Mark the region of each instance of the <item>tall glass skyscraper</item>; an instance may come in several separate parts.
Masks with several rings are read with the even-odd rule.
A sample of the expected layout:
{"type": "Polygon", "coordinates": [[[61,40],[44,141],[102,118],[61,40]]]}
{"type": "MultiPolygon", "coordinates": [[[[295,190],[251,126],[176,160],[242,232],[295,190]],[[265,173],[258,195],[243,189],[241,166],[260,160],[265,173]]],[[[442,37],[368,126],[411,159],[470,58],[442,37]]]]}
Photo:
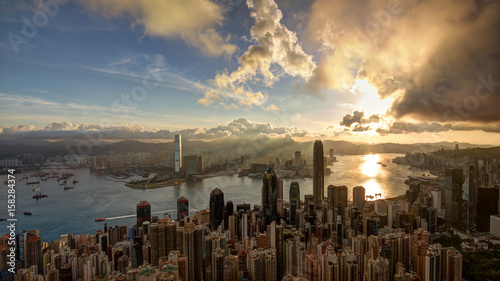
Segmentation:
{"type": "Polygon", "coordinates": [[[266,226],[273,221],[278,221],[277,202],[278,197],[277,186],[277,177],[273,169],[269,168],[266,172],[263,180],[262,195],[261,193],[262,198],[262,202],[263,218],[264,226],[266,226]]]}
{"type": "Polygon", "coordinates": [[[293,181],[290,185],[289,195],[290,205],[290,224],[293,225],[298,225],[297,223],[296,212],[298,208],[299,210],[300,204],[300,193],[299,184],[297,181],[293,181]]]}
{"type": "Polygon", "coordinates": [[[181,135],[175,135],[174,152],[174,169],[175,173],[180,173],[182,165],[182,150],[181,139],[181,135]]]}
{"type": "Polygon", "coordinates": [[[324,198],[324,162],[323,145],[321,140],[316,140],[314,144],[313,151],[313,190],[314,202],[315,208],[321,208],[324,198]]]}

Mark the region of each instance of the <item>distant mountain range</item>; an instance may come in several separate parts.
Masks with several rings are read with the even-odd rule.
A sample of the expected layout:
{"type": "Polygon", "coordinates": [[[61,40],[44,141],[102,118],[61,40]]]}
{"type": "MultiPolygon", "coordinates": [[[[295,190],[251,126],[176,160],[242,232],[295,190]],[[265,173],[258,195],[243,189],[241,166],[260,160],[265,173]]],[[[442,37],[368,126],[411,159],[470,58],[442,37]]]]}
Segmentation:
{"type": "MultiPolygon", "coordinates": [[[[112,153],[141,152],[158,152],[173,151],[174,147],[173,142],[155,143],[142,142],[137,140],[127,140],[114,142],[102,141],[89,149],[90,141],[68,139],[59,141],[11,139],[0,139],[0,158],[11,157],[21,154],[41,153],[48,156],[65,155],[80,151],[88,152],[89,155],[108,155],[112,153]]],[[[208,142],[192,140],[183,140],[182,144],[185,155],[192,154],[202,154],[224,152],[238,154],[258,151],[264,153],[285,148],[305,152],[312,149],[313,141],[297,142],[290,138],[256,138],[254,139],[225,139],[208,142]]],[[[327,155],[332,147],[335,154],[359,155],[370,153],[396,153],[419,152],[430,152],[442,149],[454,149],[457,143],[461,150],[468,148],[479,148],[483,149],[493,147],[489,145],[477,145],[468,143],[450,142],[408,144],[388,143],[382,143],[376,144],[341,141],[323,140],[324,151],[327,155]]]]}

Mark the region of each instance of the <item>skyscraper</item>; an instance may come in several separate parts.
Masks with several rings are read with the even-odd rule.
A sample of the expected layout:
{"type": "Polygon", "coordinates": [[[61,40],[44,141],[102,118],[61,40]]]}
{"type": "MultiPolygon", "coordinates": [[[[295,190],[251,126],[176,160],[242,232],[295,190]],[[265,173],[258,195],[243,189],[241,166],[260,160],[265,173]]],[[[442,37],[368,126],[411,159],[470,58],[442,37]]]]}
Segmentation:
{"type": "Polygon", "coordinates": [[[184,157],[183,166],[185,167],[184,171],[185,170],[186,175],[190,175],[197,174],[198,172],[198,156],[196,155],[189,155],[184,157]]]}
{"type": "Polygon", "coordinates": [[[445,169],[445,218],[446,224],[455,227],[460,227],[462,220],[461,216],[462,206],[462,195],[463,173],[462,169],[445,169]]]}
{"type": "Polygon", "coordinates": [[[224,196],[223,192],[218,188],[214,188],[210,194],[210,223],[212,230],[216,230],[220,224],[221,224],[224,219],[224,196]]]}
{"type": "Polygon", "coordinates": [[[315,208],[321,208],[323,202],[324,196],[324,164],[323,145],[320,139],[314,142],[313,153],[313,194],[314,196],[315,208]]]}
{"type": "Polygon", "coordinates": [[[365,188],[362,186],[355,186],[353,189],[353,207],[357,207],[359,209],[357,210],[362,210],[365,202],[365,188]]]}
{"type": "Polygon", "coordinates": [[[476,167],[472,165],[465,166],[465,175],[464,182],[462,186],[462,225],[468,228],[472,228],[476,227],[477,218],[477,214],[478,192],[477,179],[475,176],[475,171],[476,167]]]}
{"type": "Polygon", "coordinates": [[[151,204],[146,201],[140,201],[140,203],[138,203],[136,207],[137,217],[137,229],[140,229],[145,221],[147,221],[151,222],[151,204]]]}
{"type": "Polygon", "coordinates": [[[203,247],[202,243],[203,229],[201,225],[195,225],[190,221],[182,230],[182,242],[183,252],[187,257],[187,264],[188,276],[187,280],[191,280],[202,281],[202,273],[203,265],[202,267],[203,255],[203,247]]]}
{"type": "Polygon", "coordinates": [[[27,241],[26,240],[25,257],[25,267],[28,268],[34,265],[36,265],[39,271],[39,272],[43,272],[43,267],[42,244],[42,239],[36,235],[32,235],[34,236],[29,237],[27,241]]]}
{"type": "Polygon", "coordinates": [[[445,280],[462,280],[462,264],[463,262],[461,253],[452,247],[448,247],[446,251],[446,265],[445,280]]]}
{"type": "Polygon", "coordinates": [[[298,167],[302,165],[301,154],[301,152],[300,151],[296,151],[295,154],[295,167],[298,167]]]}
{"type": "Polygon", "coordinates": [[[347,186],[339,186],[329,185],[327,190],[328,194],[328,200],[329,206],[331,209],[338,208],[338,213],[343,216],[344,216],[344,211],[347,206],[347,199],[348,195],[347,193],[348,191],[347,186]]]}
{"type": "Polygon", "coordinates": [[[180,173],[182,166],[182,150],[181,139],[181,135],[175,135],[174,152],[174,169],[175,173],[180,173]]]}
{"type": "Polygon", "coordinates": [[[296,211],[299,209],[300,205],[300,191],[299,184],[297,181],[293,181],[290,185],[289,195],[290,207],[290,224],[295,225],[297,225],[296,211]]]}
{"type": "Polygon", "coordinates": [[[476,227],[478,232],[484,232],[489,231],[490,227],[490,216],[498,214],[498,205],[499,191],[498,187],[491,188],[482,187],[478,189],[478,202],[481,202],[481,204],[477,204],[477,223],[476,227]]]}
{"type": "Polygon", "coordinates": [[[234,210],[234,206],[232,201],[230,200],[228,200],[225,205],[224,218],[224,226],[225,230],[228,230],[229,228],[229,217],[233,215],[234,210]]]}
{"type": "Polygon", "coordinates": [[[261,192],[262,202],[262,209],[263,213],[262,218],[263,218],[264,226],[266,226],[273,221],[277,221],[278,217],[277,208],[277,196],[278,198],[277,189],[277,178],[275,173],[273,169],[269,168],[266,172],[263,181],[262,194],[261,192]]]}
{"type": "Polygon", "coordinates": [[[277,206],[278,218],[284,218],[283,199],[283,180],[279,179],[277,181],[277,206]]]}
{"type": "Polygon", "coordinates": [[[180,220],[184,219],[184,217],[188,216],[189,210],[189,204],[188,199],[183,196],[181,196],[181,197],[177,199],[177,216],[178,220],[180,220]]]}

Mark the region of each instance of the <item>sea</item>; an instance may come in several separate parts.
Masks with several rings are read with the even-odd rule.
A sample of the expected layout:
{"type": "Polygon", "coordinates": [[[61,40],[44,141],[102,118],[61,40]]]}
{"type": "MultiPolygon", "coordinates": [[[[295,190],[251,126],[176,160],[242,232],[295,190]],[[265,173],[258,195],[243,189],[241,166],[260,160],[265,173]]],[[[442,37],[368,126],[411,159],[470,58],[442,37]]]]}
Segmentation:
{"type": "MultiPolygon", "coordinates": [[[[167,213],[176,218],[176,199],[184,195],[189,201],[190,213],[209,208],[210,192],[217,187],[223,191],[225,200],[231,200],[235,206],[242,203],[261,204],[262,178],[238,177],[237,174],[214,177],[156,189],[138,190],[127,187],[124,180],[104,175],[97,176],[87,168],[59,170],[73,173],[79,182],[73,185],[75,189],[65,190],[54,177],[34,185],[26,185],[26,180],[18,181],[23,177],[36,173],[36,171],[16,174],[16,231],[39,229],[43,241],[57,240],[63,234],[92,234],[106,223],[110,226],[121,225],[133,226],[136,221],[136,204],[145,200],[151,204],[152,214],[161,218],[167,213]],[[36,188],[49,197],[38,199],[32,199],[36,188]],[[106,218],[106,221],[94,222],[98,218],[106,218]],[[30,216],[22,214],[27,211],[34,213],[30,216]]],[[[370,154],[368,155],[352,155],[336,156],[338,161],[329,167],[333,172],[325,177],[325,197],[327,197],[327,185],[347,185],[349,192],[349,198],[352,198],[352,188],[359,185],[365,187],[367,195],[372,195],[376,198],[390,198],[404,194],[408,188],[404,183],[408,175],[421,176],[423,171],[409,170],[408,166],[395,164],[390,161],[402,154],[370,154]]],[[[284,199],[288,201],[290,182],[299,181],[301,199],[307,194],[312,194],[312,178],[296,179],[283,178],[284,199]]],[[[2,175],[0,183],[0,218],[9,218],[7,207],[8,187],[3,182],[7,179],[7,175],[2,175]]],[[[8,232],[9,221],[0,221],[0,235],[8,232]]],[[[57,171],[52,168],[43,171],[57,171]]]]}

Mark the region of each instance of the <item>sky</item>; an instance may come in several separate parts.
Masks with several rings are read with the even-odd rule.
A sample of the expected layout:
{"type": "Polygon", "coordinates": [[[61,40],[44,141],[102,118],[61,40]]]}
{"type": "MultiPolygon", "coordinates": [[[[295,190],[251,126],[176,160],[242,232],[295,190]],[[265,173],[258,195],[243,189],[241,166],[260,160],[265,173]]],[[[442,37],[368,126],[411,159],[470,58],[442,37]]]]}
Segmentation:
{"type": "Polygon", "coordinates": [[[328,139],[373,142],[391,142],[410,143],[453,141],[500,145],[500,34],[499,1],[448,0],[430,1],[404,0],[157,0],[51,0],[17,1],[0,0],[0,138],[38,138],[45,139],[78,138],[87,133],[99,133],[109,139],[169,139],[179,132],[186,138],[209,140],[236,137],[291,137],[297,139],[328,139]]]}

